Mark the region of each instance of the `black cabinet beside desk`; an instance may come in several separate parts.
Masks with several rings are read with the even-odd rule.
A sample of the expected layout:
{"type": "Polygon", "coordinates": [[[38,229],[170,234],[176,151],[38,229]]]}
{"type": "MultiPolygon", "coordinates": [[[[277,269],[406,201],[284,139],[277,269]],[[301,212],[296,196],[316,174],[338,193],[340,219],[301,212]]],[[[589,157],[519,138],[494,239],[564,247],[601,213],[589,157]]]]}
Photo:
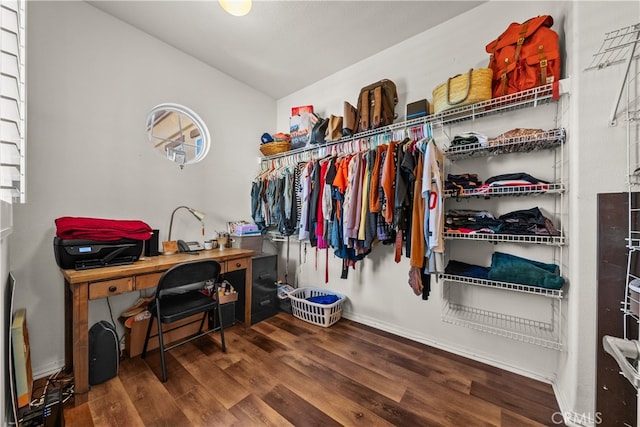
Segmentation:
{"type": "MultiPolygon", "coordinates": [[[[252,257],[251,306],[251,325],[275,315],[278,311],[277,288],[277,255],[273,254],[263,254],[252,257]]],[[[224,278],[230,282],[236,289],[239,297],[235,304],[235,312],[237,320],[245,323],[245,290],[243,286],[236,286],[236,284],[243,284],[245,280],[244,271],[232,271],[224,274],[224,278]]]]}

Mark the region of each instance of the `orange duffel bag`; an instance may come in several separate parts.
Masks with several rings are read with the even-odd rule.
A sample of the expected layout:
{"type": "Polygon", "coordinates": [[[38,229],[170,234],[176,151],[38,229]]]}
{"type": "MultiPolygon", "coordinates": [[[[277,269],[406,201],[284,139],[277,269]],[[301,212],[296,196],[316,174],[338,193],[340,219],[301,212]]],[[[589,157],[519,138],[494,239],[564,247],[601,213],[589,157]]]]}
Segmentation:
{"type": "Polygon", "coordinates": [[[486,46],[486,52],[490,54],[489,66],[493,71],[493,80],[492,89],[494,98],[505,95],[510,94],[555,82],[560,80],[560,74],[561,62],[558,39],[558,34],[552,29],[553,19],[550,15],[542,15],[530,19],[521,24],[517,23],[510,24],[506,31],[486,46]]]}

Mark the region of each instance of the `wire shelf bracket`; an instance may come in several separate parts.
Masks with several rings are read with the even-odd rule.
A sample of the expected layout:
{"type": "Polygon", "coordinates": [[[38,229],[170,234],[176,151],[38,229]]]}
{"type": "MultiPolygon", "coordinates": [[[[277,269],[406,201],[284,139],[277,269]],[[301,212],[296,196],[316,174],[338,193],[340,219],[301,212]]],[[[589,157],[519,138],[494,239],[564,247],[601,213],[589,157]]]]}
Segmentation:
{"type": "Polygon", "coordinates": [[[593,55],[593,60],[590,66],[585,70],[597,69],[601,69],[614,64],[625,62],[625,72],[623,77],[610,115],[608,121],[609,126],[617,126],[617,115],[626,84],[627,84],[632,61],[639,57],[636,53],[638,43],[640,40],[640,23],[606,33],[603,42],[599,51],[593,55]]]}
{"type": "Polygon", "coordinates": [[[549,323],[490,311],[451,302],[447,302],[441,318],[443,322],[465,327],[519,341],[557,350],[562,350],[562,343],[559,338],[557,326],[553,322],[549,323]]]}
{"type": "Polygon", "coordinates": [[[485,279],[481,279],[465,276],[449,274],[444,273],[440,277],[445,281],[453,283],[458,283],[466,285],[502,289],[554,298],[561,299],[563,295],[563,291],[559,290],[508,282],[504,282],[485,279]]]}
{"type": "Polygon", "coordinates": [[[565,244],[565,240],[564,236],[526,235],[507,234],[477,233],[443,232],[443,234],[445,239],[458,239],[467,240],[486,241],[496,243],[533,243],[544,244],[554,246],[561,246],[565,244]]]}

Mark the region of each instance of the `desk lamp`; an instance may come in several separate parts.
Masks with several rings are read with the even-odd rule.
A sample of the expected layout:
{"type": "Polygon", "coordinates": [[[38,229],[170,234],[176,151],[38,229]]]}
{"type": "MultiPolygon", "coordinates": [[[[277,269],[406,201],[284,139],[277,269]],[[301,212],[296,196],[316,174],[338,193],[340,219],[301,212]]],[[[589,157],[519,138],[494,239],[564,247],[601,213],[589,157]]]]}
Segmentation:
{"type": "Polygon", "coordinates": [[[205,232],[204,228],[204,224],[203,220],[206,215],[202,212],[187,206],[182,205],[173,210],[170,220],[170,225],[168,235],[168,242],[163,242],[163,248],[165,252],[169,251],[174,252],[178,248],[164,248],[165,243],[170,243],[171,239],[172,227],[175,213],[182,208],[186,209],[195,217],[201,222],[202,226],[202,231],[203,237],[205,232]]]}

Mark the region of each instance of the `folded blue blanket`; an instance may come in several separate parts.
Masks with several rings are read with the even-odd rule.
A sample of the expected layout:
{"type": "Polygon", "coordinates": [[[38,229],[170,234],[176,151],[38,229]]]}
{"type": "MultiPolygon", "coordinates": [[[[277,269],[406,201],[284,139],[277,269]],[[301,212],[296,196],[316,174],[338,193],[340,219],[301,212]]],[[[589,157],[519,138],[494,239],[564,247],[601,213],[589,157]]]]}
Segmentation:
{"type": "Polygon", "coordinates": [[[315,303],[327,305],[332,304],[340,299],[337,295],[333,295],[329,294],[331,295],[322,295],[306,298],[306,300],[315,303]]]}
{"type": "Polygon", "coordinates": [[[559,267],[554,264],[547,264],[505,253],[495,252],[492,257],[492,263],[489,272],[489,279],[494,280],[533,286],[556,290],[561,289],[564,284],[564,278],[558,275],[559,267]]]}
{"type": "Polygon", "coordinates": [[[446,267],[445,272],[447,274],[457,275],[462,276],[480,279],[489,279],[489,268],[472,264],[470,264],[460,261],[454,260],[450,260],[446,267]]]}

